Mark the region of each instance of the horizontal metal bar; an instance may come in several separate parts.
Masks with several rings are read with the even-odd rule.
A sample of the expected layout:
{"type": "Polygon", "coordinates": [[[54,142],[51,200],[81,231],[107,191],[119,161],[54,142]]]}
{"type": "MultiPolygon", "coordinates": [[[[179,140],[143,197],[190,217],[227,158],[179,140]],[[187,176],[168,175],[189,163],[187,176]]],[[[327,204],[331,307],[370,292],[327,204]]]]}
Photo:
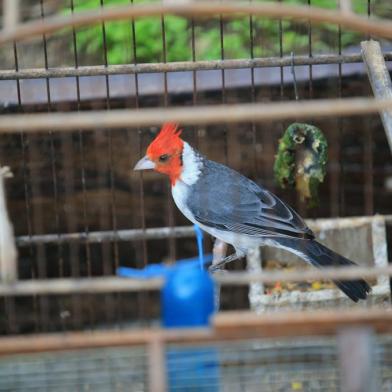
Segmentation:
{"type": "Polygon", "coordinates": [[[15,281],[17,282],[0,284],[0,296],[15,296],[46,295],[56,295],[90,293],[98,294],[98,293],[121,292],[135,292],[158,290],[163,286],[163,278],[143,279],[133,279],[114,277],[91,277],[89,278],[82,278],[76,279],[70,278],[15,281]]]}
{"type": "MultiPolygon", "coordinates": [[[[36,280],[25,280],[0,284],[0,296],[56,295],[90,293],[125,292],[159,290],[163,284],[163,279],[159,278],[149,279],[131,279],[115,277],[91,277],[89,278],[71,278],[36,280]]],[[[331,268],[291,271],[264,271],[260,273],[236,272],[215,273],[213,276],[216,282],[221,285],[238,286],[246,286],[252,283],[272,284],[276,282],[299,282],[328,279],[329,280],[348,280],[361,278],[366,279],[372,279],[381,276],[392,276],[392,265],[385,267],[351,267],[331,268]]]]}
{"type": "Polygon", "coordinates": [[[176,227],[150,228],[145,230],[139,229],[135,229],[111,231],[100,231],[100,232],[51,234],[28,236],[20,236],[16,238],[16,242],[19,247],[28,246],[32,244],[46,244],[64,242],[68,243],[81,242],[98,243],[108,241],[132,241],[146,239],[146,240],[155,239],[162,239],[171,237],[176,238],[193,237],[195,234],[193,226],[185,226],[183,227],[176,227]]]}
{"type": "Polygon", "coordinates": [[[60,132],[78,130],[90,131],[96,129],[113,129],[148,126],[170,122],[177,122],[183,125],[235,123],[241,122],[264,121],[328,117],[355,115],[360,116],[381,111],[387,109],[392,109],[392,99],[384,100],[379,100],[372,98],[346,98],[344,99],[304,100],[292,102],[216,105],[170,108],[120,109],[107,111],[103,110],[99,111],[56,113],[45,113],[6,115],[1,116],[0,127],[0,133],[13,133],[22,131],[26,133],[50,132],[60,132]]]}
{"type": "Polygon", "coordinates": [[[254,273],[250,274],[246,272],[228,272],[221,273],[217,272],[214,276],[217,282],[222,285],[239,286],[247,285],[251,283],[260,283],[269,284],[277,282],[299,282],[321,280],[349,280],[361,278],[364,279],[373,279],[382,276],[392,276],[392,265],[384,267],[346,267],[330,268],[290,271],[271,271],[259,273],[254,273]]]}
{"type": "MultiPolygon", "coordinates": [[[[290,57],[274,57],[247,59],[199,61],[189,61],[162,63],[148,63],[98,66],[66,67],[51,68],[47,69],[41,68],[13,70],[0,70],[0,80],[30,79],[43,78],[52,78],[82,76],[113,75],[126,74],[169,72],[190,71],[253,68],[260,68],[282,66],[291,66],[293,61],[295,66],[331,64],[345,64],[362,62],[361,53],[356,54],[336,55],[332,54],[326,55],[316,55],[312,57],[306,56],[297,56],[293,59],[290,57]]],[[[387,61],[392,61],[392,52],[386,52],[383,57],[387,61]]]]}
{"type": "Polygon", "coordinates": [[[0,356],[16,354],[103,348],[108,347],[121,347],[147,345],[154,341],[165,343],[188,344],[214,342],[226,342],[236,340],[265,339],[270,337],[319,336],[326,336],[335,335],[339,329],[349,326],[357,325],[371,327],[376,333],[384,333],[392,331],[392,313],[385,309],[349,309],[332,311],[328,310],[295,311],[257,314],[247,311],[220,312],[213,317],[211,328],[190,328],[174,329],[150,328],[122,330],[54,333],[48,334],[37,334],[29,336],[13,336],[0,338],[0,356]]]}
{"type": "MultiPolygon", "coordinates": [[[[144,230],[140,229],[134,229],[111,231],[87,232],[36,235],[28,236],[20,236],[16,237],[16,242],[19,247],[23,247],[36,244],[46,244],[63,242],[70,243],[80,242],[97,243],[108,241],[132,241],[146,239],[146,240],[171,238],[184,238],[195,237],[194,226],[177,226],[175,227],[149,228],[144,230]]],[[[372,222],[376,219],[382,219],[387,223],[392,223],[392,215],[378,215],[367,217],[357,217],[325,219],[307,220],[306,221],[313,231],[317,232],[323,230],[327,230],[358,227],[372,222]]]]}
{"type": "Polygon", "coordinates": [[[47,34],[51,34],[69,27],[79,27],[109,21],[174,14],[190,18],[201,18],[218,16],[231,17],[249,16],[250,15],[273,18],[284,18],[321,24],[326,23],[343,26],[343,28],[375,36],[392,38],[392,23],[387,20],[373,17],[361,16],[356,14],[314,7],[269,2],[261,3],[208,1],[210,2],[166,2],[162,4],[123,5],[94,9],[67,15],[59,15],[48,17],[43,20],[33,21],[15,26],[13,30],[1,30],[0,35],[0,44],[4,44],[47,34]]]}

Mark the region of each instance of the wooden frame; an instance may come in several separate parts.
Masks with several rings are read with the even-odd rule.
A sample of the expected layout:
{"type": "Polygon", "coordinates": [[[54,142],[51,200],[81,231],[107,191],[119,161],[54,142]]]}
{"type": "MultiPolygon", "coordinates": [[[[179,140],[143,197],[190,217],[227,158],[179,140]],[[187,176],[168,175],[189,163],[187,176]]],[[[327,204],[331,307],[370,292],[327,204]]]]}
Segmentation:
{"type": "Polygon", "coordinates": [[[136,346],[145,345],[148,350],[148,363],[149,391],[154,392],[165,392],[167,388],[165,345],[169,343],[184,344],[206,344],[215,342],[269,338],[308,336],[339,336],[339,359],[342,377],[342,385],[360,385],[364,374],[373,375],[372,379],[364,384],[364,389],[355,389],[361,392],[376,392],[376,383],[370,382],[375,379],[374,364],[371,359],[373,354],[372,342],[373,332],[382,333],[392,332],[392,311],[383,309],[359,309],[342,311],[290,312],[259,315],[248,312],[221,312],[214,317],[211,328],[197,329],[169,329],[155,328],[115,331],[75,332],[8,337],[0,338],[0,356],[31,353],[42,353],[52,351],[64,351],[96,348],[136,346]],[[352,364],[352,341],[360,354],[352,364]],[[358,366],[362,372],[357,372],[358,366]]]}

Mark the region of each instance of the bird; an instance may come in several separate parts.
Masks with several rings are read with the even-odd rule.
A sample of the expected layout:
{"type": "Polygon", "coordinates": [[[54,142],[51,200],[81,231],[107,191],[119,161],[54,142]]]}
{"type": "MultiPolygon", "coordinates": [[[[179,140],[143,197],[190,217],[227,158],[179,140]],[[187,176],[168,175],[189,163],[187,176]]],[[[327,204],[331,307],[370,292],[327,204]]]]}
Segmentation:
{"type": "MultiPolygon", "coordinates": [[[[316,241],[314,234],[297,212],[273,193],[236,171],[222,164],[208,159],[181,138],[182,131],[176,123],[169,122],[162,125],[160,131],[147,148],[145,156],[138,161],[134,167],[135,171],[151,169],[170,178],[172,196],[177,207],[186,218],[214,237],[234,247],[235,251],[209,268],[214,271],[220,269],[227,263],[245,256],[250,249],[266,245],[286,250],[298,256],[308,263],[319,268],[334,266],[352,266],[357,264],[316,241]]],[[[335,285],[355,302],[366,299],[371,290],[367,282],[362,279],[353,280],[334,280],[335,285]]]]}

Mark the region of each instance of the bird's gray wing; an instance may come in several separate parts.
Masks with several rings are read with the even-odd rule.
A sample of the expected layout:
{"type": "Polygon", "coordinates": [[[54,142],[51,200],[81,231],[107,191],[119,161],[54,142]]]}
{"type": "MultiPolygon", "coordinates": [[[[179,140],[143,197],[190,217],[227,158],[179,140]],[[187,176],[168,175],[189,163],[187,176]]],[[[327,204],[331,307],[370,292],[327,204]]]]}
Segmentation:
{"type": "Polygon", "coordinates": [[[298,214],[276,196],[242,175],[223,165],[211,161],[205,160],[202,174],[197,182],[192,187],[190,195],[187,201],[188,207],[198,222],[205,225],[223,230],[254,236],[285,236],[299,238],[314,238],[313,233],[298,214]]]}

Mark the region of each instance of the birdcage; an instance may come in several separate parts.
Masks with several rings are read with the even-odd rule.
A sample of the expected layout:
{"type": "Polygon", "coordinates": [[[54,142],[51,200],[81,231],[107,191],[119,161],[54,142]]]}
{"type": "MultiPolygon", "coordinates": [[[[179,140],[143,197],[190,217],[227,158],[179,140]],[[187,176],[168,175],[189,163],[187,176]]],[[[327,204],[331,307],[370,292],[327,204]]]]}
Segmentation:
{"type": "MultiPolygon", "coordinates": [[[[231,2],[107,0],[3,1],[0,37],[0,166],[10,167],[13,177],[3,168],[0,208],[12,224],[18,256],[13,262],[0,261],[0,390],[113,390],[152,391],[168,390],[251,391],[391,390],[390,361],[390,297],[388,255],[390,239],[392,176],[391,154],[392,138],[390,69],[392,58],[392,8],[386,0],[324,2],[320,0],[231,2]],[[115,274],[121,266],[142,270],[156,263],[171,264],[198,254],[195,230],[174,206],[167,180],[153,172],[140,175],[131,171],[161,126],[167,120],[181,123],[184,138],[210,159],[224,163],[268,188],[296,209],[325,244],[360,264],[359,269],[310,270],[293,255],[271,248],[254,249],[243,259],[227,264],[227,272],[213,275],[220,289],[216,300],[219,310],[210,328],[168,331],[159,327],[162,278],[122,279],[115,274]],[[281,188],[274,178],[273,169],[280,139],[290,124],[300,121],[318,126],[328,140],[327,174],[318,191],[318,204],[310,207],[294,188],[281,188]],[[374,288],[368,300],[355,305],[326,280],[360,277],[368,278],[374,288]],[[357,347],[358,367],[350,366],[351,347],[357,347]]],[[[205,236],[206,253],[212,251],[214,239],[205,236]]],[[[12,230],[5,241],[13,242],[12,230]]],[[[0,251],[8,249],[1,240],[0,251]]]]}

